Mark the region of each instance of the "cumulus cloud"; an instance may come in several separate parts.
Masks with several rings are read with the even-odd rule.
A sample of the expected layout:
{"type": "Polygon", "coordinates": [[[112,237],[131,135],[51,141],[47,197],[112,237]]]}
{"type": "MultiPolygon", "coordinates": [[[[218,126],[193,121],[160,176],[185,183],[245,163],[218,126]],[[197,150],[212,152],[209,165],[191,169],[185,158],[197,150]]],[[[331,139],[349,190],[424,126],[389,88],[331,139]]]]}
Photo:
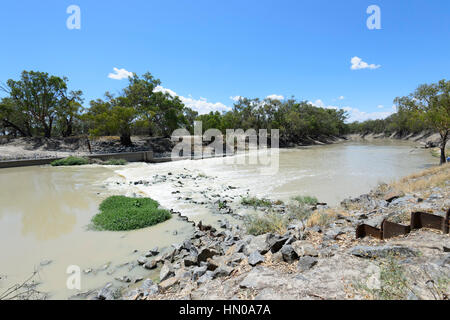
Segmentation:
{"type": "Polygon", "coordinates": [[[357,121],[362,122],[368,120],[382,119],[386,118],[394,113],[394,112],[390,111],[370,112],[366,112],[358,110],[360,109],[348,107],[344,107],[343,110],[347,111],[349,115],[348,122],[352,122],[357,121]]]}
{"type": "Polygon", "coordinates": [[[344,96],[340,96],[339,95],[338,100],[343,100],[346,98],[344,96]]]}
{"type": "Polygon", "coordinates": [[[128,71],[125,69],[119,69],[115,67],[113,68],[114,72],[113,73],[109,73],[108,78],[116,80],[128,79],[128,78],[133,76],[133,73],[128,71]]]}
{"type": "Polygon", "coordinates": [[[280,95],[272,94],[273,95],[269,95],[265,98],[269,99],[274,100],[284,100],[284,96],[280,95]]]}
{"type": "MultiPolygon", "coordinates": [[[[308,103],[314,106],[329,109],[334,109],[336,110],[341,109],[348,112],[348,117],[347,122],[352,122],[357,121],[362,122],[368,120],[383,119],[391,115],[396,112],[395,106],[393,106],[392,111],[367,112],[358,109],[350,107],[349,106],[341,107],[330,105],[325,104],[322,100],[318,99],[313,102],[309,101],[308,103]]],[[[379,104],[378,108],[381,106],[379,104]]]]}
{"type": "Polygon", "coordinates": [[[352,58],[351,59],[351,68],[352,70],[369,69],[377,69],[381,67],[381,65],[369,64],[366,62],[365,62],[360,58],[356,56],[352,58]]]}
{"type": "Polygon", "coordinates": [[[240,96],[230,96],[230,99],[234,101],[235,102],[237,102],[242,98],[244,97],[240,96]]]}
{"type": "Polygon", "coordinates": [[[173,90],[165,88],[161,86],[157,86],[155,89],[155,92],[162,92],[167,93],[174,97],[178,96],[185,106],[190,108],[196,111],[200,114],[206,114],[212,111],[229,111],[232,109],[222,103],[218,102],[215,103],[207,101],[207,99],[201,96],[200,99],[195,99],[191,96],[186,97],[177,95],[173,90]]]}

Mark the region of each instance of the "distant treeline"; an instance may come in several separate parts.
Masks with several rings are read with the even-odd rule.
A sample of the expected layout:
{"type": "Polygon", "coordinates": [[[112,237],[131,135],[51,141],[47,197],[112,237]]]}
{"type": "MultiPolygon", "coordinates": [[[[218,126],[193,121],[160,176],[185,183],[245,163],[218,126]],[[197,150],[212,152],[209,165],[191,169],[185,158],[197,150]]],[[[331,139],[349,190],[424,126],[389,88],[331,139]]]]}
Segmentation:
{"type": "Polygon", "coordinates": [[[395,133],[401,134],[415,133],[425,130],[433,130],[440,133],[444,144],[447,140],[450,114],[449,95],[450,82],[443,80],[436,84],[420,86],[411,96],[394,99],[399,111],[384,120],[371,120],[363,122],[345,123],[349,115],[343,110],[316,107],[305,101],[299,101],[293,98],[284,100],[242,98],[233,105],[232,110],[224,113],[216,112],[200,115],[195,111],[185,106],[179,98],[156,88],[162,83],[148,72],[140,77],[135,74],[130,78],[127,86],[117,96],[106,91],[104,98],[90,101],[88,108],[83,106],[82,90],[68,90],[68,79],[50,75],[43,72],[23,71],[19,80],[9,80],[0,88],[7,95],[0,100],[0,135],[32,137],[37,136],[51,137],[58,136],[66,137],[76,135],[105,136],[119,136],[123,145],[131,145],[131,135],[165,136],[169,137],[175,129],[185,128],[192,133],[195,119],[203,122],[203,131],[211,128],[220,129],[224,134],[226,129],[279,129],[281,144],[294,143],[322,137],[338,136],[350,133],[395,133]]]}
{"type": "Polygon", "coordinates": [[[390,135],[395,133],[399,136],[405,136],[411,134],[416,134],[425,131],[432,131],[434,128],[421,119],[413,116],[408,112],[401,110],[384,119],[370,120],[362,122],[355,122],[348,124],[348,133],[355,133],[366,134],[373,133],[378,134],[383,133],[390,135]]]}
{"type": "Polygon", "coordinates": [[[117,96],[106,92],[104,98],[90,101],[88,108],[83,106],[82,90],[68,90],[68,79],[54,76],[41,72],[23,71],[19,80],[8,80],[2,88],[6,96],[0,100],[0,134],[16,137],[27,137],[42,136],[46,137],[82,135],[101,136],[120,136],[123,145],[131,144],[131,135],[170,136],[175,129],[184,128],[193,133],[194,120],[203,121],[203,129],[216,128],[225,133],[225,129],[279,129],[281,138],[286,141],[299,141],[305,138],[345,134],[348,129],[345,123],[347,116],[344,111],[314,107],[306,102],[290,99],[283,101],[268,99],[263,100],[243,98],[236,102],[231,111],[223,113],[215,112],[202,115],[184,105],[179,98],[155,89],[162,83],[149,73],[139,76],[130,77],[128,85],[117,96]]]}

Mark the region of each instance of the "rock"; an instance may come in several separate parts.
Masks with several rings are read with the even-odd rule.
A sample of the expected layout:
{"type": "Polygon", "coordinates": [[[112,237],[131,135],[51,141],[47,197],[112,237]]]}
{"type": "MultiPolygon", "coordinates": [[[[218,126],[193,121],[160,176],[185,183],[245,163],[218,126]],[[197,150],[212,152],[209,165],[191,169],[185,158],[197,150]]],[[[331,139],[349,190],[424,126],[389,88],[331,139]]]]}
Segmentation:
{"type": "Polygon", "coordinates": [[[183,243],[182,247],[187,250],[190,251],[193,246],[191,241],[189,240],[185,240],[183,243]]]}
{"type": "Polygon", "coordinates": [[[151,270],[156,268],[157,266],[157,261],[153,259],[149,261],[144,264],[144,268],[151,270]]]}
{"type": "Polygon", "coordinates": [[[312,244],[307,241],[301,240],[295,242],[291,245],[296,254],[300,257],[307,256],[317,257],[319,254],[312,244]]]}
{"type": "Polygon", "coordinates": [[[115,279],[121,282],[128,283],[132,282],[131,281],[131,278],[127,276],[122,276],[124,277],[117,278],[115,279]]]}
{"type": "Polygon", "coordinates": [[[198,279],[206,273],[207,269],[207,267],[205,266],[200,266],[202,267],[197,267],[193,269],[192,276],[192,278],[194,281],[198,279]]]}
{"type": "Polygon", "coordinates": [[[409,248],[400,246],[391,246],[388,245],[384,246],[375,247],[365,246],[357,246],[350,249],[350,254],[360,257],[365,258],[385,258],[393,255],[394,256],[400,255],[401,256],[412,257],[417,256],[417,253],[413,250],[409,248]]]}
{"type": "Polygon", "coordinates": [[[318,262],[318,259],[315,258],[310,256],[305,256],[300,258],[297,266],[297,270],[300,272],[303,272],[308,270],[315,266],[318,262]]]}
{"type": "Polygon", "coordinates": [[[197,258],[198,262],[203,262],[207,260],[208,258],[212,258],[214,256],[219,254],[216,250],[209,248],[205,248],[201,249],[200,253],[199,253],[197,258]]]}
{"type": "Polygon", "coordinates": [[[150,249],[150,253],[154,256],[158,255],[159,253],[159,249],[160,248],[157,247],[153,248],[151,251],[150,249]]]}
{"type": "Polygon", "coordinates": [[[415,197],[411,195],[407,195],[396,199],[391,202],[390,205],[391,206],[405,205],[409,203],[413,203],[417,201],[416,200],[415,197]]]}
{"type": "Polygon", "coordinates": [[[297,253],[295,251],[291,245],[284,245],[281,250],[281,253],[284,261],[290,263],[291,263],[297,259],[298,257],[297,253]]]}
{"type": "Polygon", "coordinates": [[[193,266],[198,264],[197,257],[197,256],[190,255],[184,258],[184,263],[185,267],[193,266]]]}
{"type": "Polygon", "coordinates": [[[267,238],[267,240],[266,241],[269,247],[271,252],[274,253],[278,252],[286,242],[288,239],[288,237],[283,237],[276,235],[270,234],[267,238]]]}
{"type": "Polygon", "coordinates": [[[143,265],[147,262],[147,258],[144,256],[142,256],[138,258],[137,261],[139,265],[143,265]]]}
{"type": "Polygon", "coordinates": [[[384,200],[389,203],[396,199],[400,198],[400,197],[404,196],[404,193],[401,192],[391,191],[384,196],[384,200]]]}
{"type": "Polygon", "coordinates": [[[250,254],[248,258],[248,262],[251,266],[255,266],[260,263],[264,262],[265,260],[264,256],[261,255],[258,251],[254,251],[254,252],[250,254]]]}
{"type": "Polygon", "coordinates": [[[283,260],[283,256],[281,252],[279,250],[278,252],[272,255],[272,261],[276,263],[282,262],[283,260]]]}
{"type": "Polygon", "coordinates": [[[210,281],[213,279],[213,273],[212,271],[208,271],[200,277],[197,281],[197,284],[200,285],[210,281]]]}
{"type": "Polygon", "coordinates": [[[173,245],[172,243],[172,247],[178,252],[183,248],[183,244],[175,243],[173,245]]]}
{"type": "Polygon", "coordinates": [[[164,291],[177,284],[178,284],[179,281],[180,280],[175,277],[172,277],[168,279],[159,283],[159,285],[160,289],[164,291]]]}
{"type": "Polygon", "coordinates": [[[168,262],[166,262],[161,269],[160,274],[160,280],[161,282],[174,276],[175,274],[172,264],[168,262]]]}
{"type": "Polygon", "coordinates": [[[222,264],[213,272],[212,277],[214,279],[220,277],[226,277],[230,275],[233,272],[234,268],[226,266],[227,265],[222,264]]]}
{"type": "Polygon", "coordinates": [[[52,263],[52,260],[44,260],[40,262],[40,266],[46,266],[52,263]]]}
{"type": "Polygon", "coordinates": [[[324,234],[323,238],[325,241],[330,240],[336,240],[339,235],[345,234],[345,232],[340,228],[332,228],[334,229],[327,230],[324,234]]]}
{"type": "Polygon", "coordinates": [[[103,300],[114,300],[114,294],[112,288],[112,283],[108,283],[98,292],[97,297],[98,299],[103,300]]]}
{"type": "Polygon", "coordinates": [[[263,234],[265,235],[261,235],[254,237],[250,238],[250,242],[249,243],[244,249],[244,254],[248,255],[253,252],[256,251],[263,255],[268,252],[270,248],[267,242],[268,234],[263,234]]]}
{"type": "Polygon", "coordinates": [[[159,287],[150,279],[146,279],[140,288],[144,295],[145,296],[153,295],[159,293],[159,287]]]}

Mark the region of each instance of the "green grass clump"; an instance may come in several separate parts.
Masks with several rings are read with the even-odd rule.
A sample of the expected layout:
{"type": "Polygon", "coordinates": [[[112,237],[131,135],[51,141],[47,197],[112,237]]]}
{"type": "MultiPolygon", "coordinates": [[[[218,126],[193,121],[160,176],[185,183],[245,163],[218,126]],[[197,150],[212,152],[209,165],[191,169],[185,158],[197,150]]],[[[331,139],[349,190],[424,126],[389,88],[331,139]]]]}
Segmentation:
{"type": "Polygon", "coordinates": [[[165,221],[171,218],[171,214],[169,211],[159,208],[159,203],[153,199],[147,198],[131,198],[123,196],[111,196],[102,202],[100,206],[100,213],[93,217],[92,222],[94,229],[98,230],[121,231],[133,230],[148,227],[165,221]]]}
{"type": "Polygon", "coordinates": [[[51,166],[69,166],[86,165],[90,163],[88,159],[86,158],[70,156],[69,157],[51,162],[51,166]]]}
{"type": "Polygon", "coordinates": [[[107,165],[112,165],[110,166],[117,165],[125,165],[129,163],[124,159],[110,159],[106,161],[102,164],[107,165]]]}
{"type": "Polygon", "coordinates": [[[272,202],[270,200],[266,199],[259,199],[255,197],[246,197],[241,200],[241,204],[246,206],[259,207],[268,207],[272,206],[272,202]]]}
{"type": "Polygon", "coordinates": [[[300,204],[315,205],[318,203],[318,199],[316,197],[308,196],[296,196],[291,199],[300,203],[300,204]]]}

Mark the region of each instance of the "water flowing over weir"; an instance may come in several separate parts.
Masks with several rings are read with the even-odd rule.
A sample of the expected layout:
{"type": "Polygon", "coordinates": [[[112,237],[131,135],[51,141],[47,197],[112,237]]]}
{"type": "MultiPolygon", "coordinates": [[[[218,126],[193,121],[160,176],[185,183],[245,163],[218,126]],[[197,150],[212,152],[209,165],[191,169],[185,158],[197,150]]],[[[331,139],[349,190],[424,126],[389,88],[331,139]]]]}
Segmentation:
{"type": "MultiPolygon", "coordinates": [[[[129,265],[130,261],[134,261],[145,252],[155,247],[163,248],[181,242],[191,234],[193,226],[176,218],[152,227],[129,232],[100,232],[88,230],[87,226],[101,201],[111,195],[148,196],[160,202],[161,206],[181,212],[192,220],[216,224],[224,218],[233,223],[233,216],[218,214],[217,202],[227,200],[230,205],[239,203],[240,197],[246,195],[286,200],[295,195],[310,195],[332,205],[349,196],[357,196],[368,191],[380,182],[387,182],[419,170],[438,161],[426,150],[414,148],[409,142],[383,142],[373,143],[350,143],[294,149],[281,149],[279,156],[279,171],[272,176],[262,175],[258,164],[225,164],[223,157],[200,160],[186,160],[157,164],[135,163],[122,167],[109,168],[98,166],[73,167],[67,168],[37,167],[0,169],[0,291],[27,278],[39,266],[38,281],[42,282],[38,289],[51,293],[50,298],[66,298],[76,293],[66,288],[67,266],[78,265],[82,270],[81,291],[95,289],[116,278],[128,277],[152,277],[152,273],[139,266],[129,265]]],[[[239,214],[245,213],[243,208],[239,208],[239,214]]]]}

